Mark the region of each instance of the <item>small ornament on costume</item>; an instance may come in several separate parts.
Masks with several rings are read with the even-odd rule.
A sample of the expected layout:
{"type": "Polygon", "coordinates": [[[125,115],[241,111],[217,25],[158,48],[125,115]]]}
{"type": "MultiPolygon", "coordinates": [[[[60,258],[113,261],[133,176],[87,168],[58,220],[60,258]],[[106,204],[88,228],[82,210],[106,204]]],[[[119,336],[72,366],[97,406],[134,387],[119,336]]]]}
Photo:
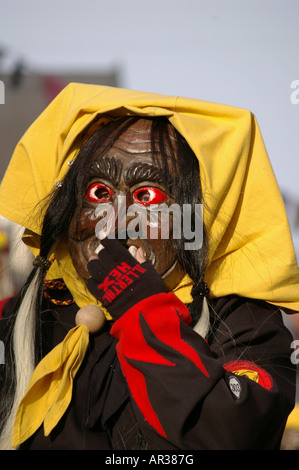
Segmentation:
{"type": "Polygon", "coordinates": [[[77,313],[75,319],[76,325],[84,325],[88,327],[90,334],[94,334],[102,330],[105,324],[106,319],[102,309],[95,305],[88,305],[81,308],[77,313]]]}
{"type": "Polygon", "coordinates": [[[34,259],[33,264],[34,266],[38,267],[42,267],[42,268],[47,270],[49,269],[51,265],[51,261],[46,258],[43,257],[39,255],[34,259]]]}
{"type": "Polygon", "coordinates": [[[238,376],[245,376],[249,379],[257,383],[267,390],[271,391],[273,388],[273,380],[270,374],[265,370],[251,361],[232,361],[223,365],[224,369],[228,372],[231,372],[238,376]]]}
{"type": "Polygon", "coordinates": [[[69,292],[68,293],[68,289],[63,280],[59,279],[55,280],[51,280],[45,279],[43,293],[44,297],[56,305],[63,306],[71,305],[71,304],[75,303],[73,298],[69,292]],[[70,296],[72,297],[68,298],[59,296],[59,292],[60,293],[64,291],[67,297],[69,293],[70,296]],[[59,298],[54,298],[51,292],[51,294],[49,293],[52,291],[56,292],[56,296],[61,297],[59,298]]]}
{"type": "Polygon", "coordinates": [[[242,390],[241,384],[239,380],[234,376],[230,376],[229,379],[229,386],[231,391],[237,399],[240,399],[242,390]]]}
{"type": "Polygon", "coordinates": [[[191,294],[193,298],[198,297],[208,297],[210,292],[209,289],[208,285],[204,282],[200,282],[196,284],[192,287],[191,294]]]}

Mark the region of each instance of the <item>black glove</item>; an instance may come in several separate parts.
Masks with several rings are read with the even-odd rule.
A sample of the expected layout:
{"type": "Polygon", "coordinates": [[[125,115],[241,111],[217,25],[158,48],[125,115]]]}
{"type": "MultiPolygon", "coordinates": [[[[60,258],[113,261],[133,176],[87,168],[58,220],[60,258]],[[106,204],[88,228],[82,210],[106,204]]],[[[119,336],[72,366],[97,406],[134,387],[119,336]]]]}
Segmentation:
{"type": "Polygon", "coordinates": [[[162,279],[149,261],[140,264],[130,253],[126,247],[118,240],[105,238],[101,242],[104,247],[98,255],[98,259],[94,259],[88,262],[87,266],[91,277],[87,282],[87,287],[94,296],[100,300],[103,306],[107,308],[110,313],[114,318],[118,318],[133,306],[142,300],[153,295],[165,292],[164,285],[162,279]]]}

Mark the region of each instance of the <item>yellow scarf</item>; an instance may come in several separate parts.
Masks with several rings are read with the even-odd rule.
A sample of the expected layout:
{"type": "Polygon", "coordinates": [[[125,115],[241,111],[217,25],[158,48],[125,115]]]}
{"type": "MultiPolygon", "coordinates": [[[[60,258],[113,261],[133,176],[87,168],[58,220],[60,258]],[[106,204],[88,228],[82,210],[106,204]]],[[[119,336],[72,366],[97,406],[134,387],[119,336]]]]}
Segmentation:
{"type": "Polygon", "coordinates": [[[88,340],[89,332],[86,326],[80,325],[70,331],[63,342],[57,345],[38,365],[34,372],[26,393],[19,405],[16,416],[12,440],[12,446],[16,447],[26,440],[43,424],[45,436],[49,435],[52,430],[62,417],[69,405],[72,396],[73,380],[84,358],[89,341],[88,340]]]}
{"type": "MultiPolygon", "coordinates": [[[[113,118],[132,115],[147,116],[165,116],[185,138],[199,160],[204,203],[204,221],[209,238],[209,261],[205,277],[212,298],[232,294],[264,300],[290,312],[299,312],[299,273],[284,205],[269,161],[255,117],[247,110],[192,99],[98,86],[73,83],[67,86],[32,125],[22,138],[16,148],[0,189],[0,214],[25,227],[24,242],[38,255],[42,217],[32,217],[33,210],[63,178],[69,168],[68,162],[75,159],[81,141],[77,138],[98,116],[107,115],[113,118]]],[[[14,446],[19,445],[44,421],[47,434],[59,420],[71,399],[72,381],[65,372],[71,362],[72,377],[77,369],[88,343],[88,335],[84,327],[76,327],[36,368],[26,394],[19,408],[15,425],[14,446]],[[44,391],[41,408],[32,408],[31,404],[39,388],[44,391]],[[53,399],[53,378],[58,377],[57,399],[53,399]]],[[[49,279],[63,278],[79,307],[97,302],[77,275],[65,246],[61,244],[54,253],[56,259],[48,273],[49,279]]],[[[192,284],[187,275],[176,287],[174,291],[183,302],[189,302],[192,284]]]]}

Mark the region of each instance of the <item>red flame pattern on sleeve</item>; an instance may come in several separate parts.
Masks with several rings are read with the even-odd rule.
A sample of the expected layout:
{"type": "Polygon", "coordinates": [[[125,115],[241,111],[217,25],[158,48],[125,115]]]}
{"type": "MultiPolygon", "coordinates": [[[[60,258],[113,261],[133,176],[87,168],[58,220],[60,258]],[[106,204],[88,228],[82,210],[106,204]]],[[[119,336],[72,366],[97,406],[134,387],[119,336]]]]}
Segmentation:
{"type": "Polygon", "coordinates": [[[141,325],[141,317],[156,339],[193,362],[198,369],[208,378],[209,375],[197,352],[181,338],[181,321],[190,325],[191,319],[189,311],[185,305],[172,293],[166,294],[162,293],[148,298],[133,307],[114,323],[111,330],[111,334],[119,339],[117,350],[123,373],[126,379],[133,398],[141,412],[150,425],[160,434],[166,438],[166,434],[152,405],[149,398],[145,379],[141,370],[131,363],[135,361],[174,367],[177,365],[163,356],[163,351],[156,350],[146,342],[141,325]]]}

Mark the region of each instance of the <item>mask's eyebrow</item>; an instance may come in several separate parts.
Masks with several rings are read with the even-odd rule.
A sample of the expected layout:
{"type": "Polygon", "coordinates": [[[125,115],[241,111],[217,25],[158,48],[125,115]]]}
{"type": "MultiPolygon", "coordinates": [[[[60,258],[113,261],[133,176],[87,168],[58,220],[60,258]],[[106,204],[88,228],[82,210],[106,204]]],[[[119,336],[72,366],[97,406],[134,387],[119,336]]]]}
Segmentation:
{"type": "Polygon", "coordinates": [[[136,162],[131,164],[124,172],[124,180],[126,184],[131,185],[136,184],[143,181],[151,181],[162,184],[164,183],[164,177],[162,169],[157,167],[152,164],[140,162],[136,162]]]}
{"type": "Polygon", "coordinates": [[[110,180],[115,184],[119,184],[122,168],[122,162],[114,157],[105,157],[101,159],[94,162],[91,166],[87,176],[89,179],[93,177],[97,177],[110,180]]]}

